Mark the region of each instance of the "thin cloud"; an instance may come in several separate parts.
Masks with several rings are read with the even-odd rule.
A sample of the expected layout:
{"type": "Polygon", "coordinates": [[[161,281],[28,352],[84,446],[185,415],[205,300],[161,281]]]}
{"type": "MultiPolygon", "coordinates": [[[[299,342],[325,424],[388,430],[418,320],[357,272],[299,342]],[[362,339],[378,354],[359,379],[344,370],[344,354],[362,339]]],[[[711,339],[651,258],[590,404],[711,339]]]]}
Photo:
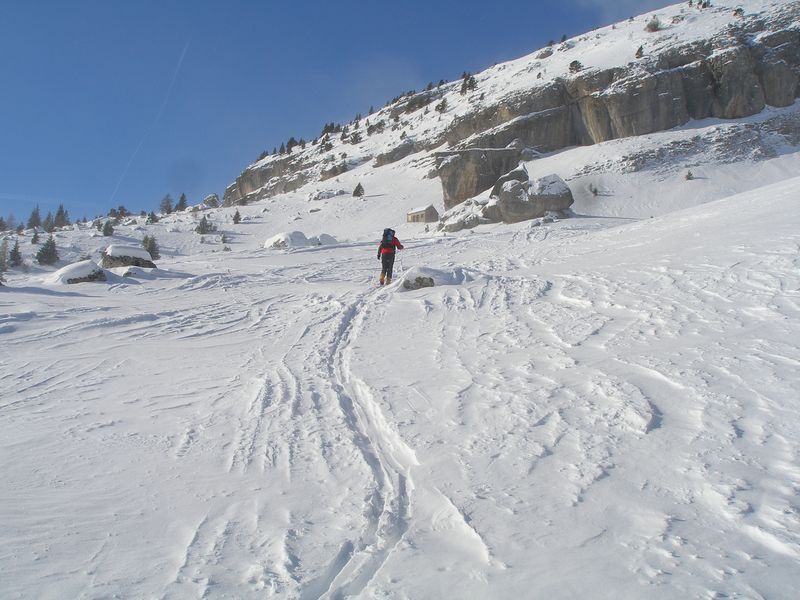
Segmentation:
{"type": "Polygon", "coordinates": [[[136,148],[127,163],[115,187],[110,199],[112,204],[127,173],[140,150],[162,116],[166,108],[173,88],[179,72],[189,47],[189,42],[187,42],[184,47],[173,73],[171,80],[166,91],[164,99],[156,116],[152,124],[145,132],[136,148]]]}
{"type": "Polygon", "coordinates": [[[606,0],[569,0],[578,7],[597,11],[606,22],[609,23],[620,21],[632,16],[638,15],[665,7],[675,3],[674,1],[666,0],[616,0],[612,1],[606,0]]]}

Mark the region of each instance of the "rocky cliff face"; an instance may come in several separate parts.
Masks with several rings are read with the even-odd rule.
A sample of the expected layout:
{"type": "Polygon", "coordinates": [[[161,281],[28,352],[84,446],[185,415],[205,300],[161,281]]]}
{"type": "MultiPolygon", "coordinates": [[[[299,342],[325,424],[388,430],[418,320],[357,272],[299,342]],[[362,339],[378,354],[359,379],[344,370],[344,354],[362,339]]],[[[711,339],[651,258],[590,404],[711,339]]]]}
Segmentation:
{"type": "Polygon", "coordinates": [[[691,119],[714,117],[726,119],[740,118],[758,113],[767,105],[781,107],[791,105],[799,95],[800,67],[800,30],[793,29],[777,32],[753,41],[732,38],[718,39],[707,44],[683,46],[624,67],[585,73],[557,80],[546,87],[505,100],[504,104],[462,117],[445,133],[448,143],[469,147],[504,147],[516,138],[542,151],[551,151],[574,145],[586,145],[623,137],[647,134],[685,124],[691,119]]]}

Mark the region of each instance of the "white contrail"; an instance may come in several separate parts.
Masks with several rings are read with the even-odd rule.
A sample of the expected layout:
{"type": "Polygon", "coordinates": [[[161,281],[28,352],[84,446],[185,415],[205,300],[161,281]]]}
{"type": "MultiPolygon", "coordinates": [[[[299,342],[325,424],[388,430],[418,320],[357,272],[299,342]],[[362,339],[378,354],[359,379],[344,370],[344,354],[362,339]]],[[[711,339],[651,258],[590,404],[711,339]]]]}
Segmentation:
{"type": "Polygon", "coordinates": [[[115,197],[129,169],[139,152],[145,141],[149,136],[162,116],[166,107],[183,61],[187,52],[189,45],[188,40],[185,45],[175,68],[173,75],[166,92],[163,102],[152,124],[145,132],[127,163],[122,173],[110,198],[112,205],[115,197]]]}

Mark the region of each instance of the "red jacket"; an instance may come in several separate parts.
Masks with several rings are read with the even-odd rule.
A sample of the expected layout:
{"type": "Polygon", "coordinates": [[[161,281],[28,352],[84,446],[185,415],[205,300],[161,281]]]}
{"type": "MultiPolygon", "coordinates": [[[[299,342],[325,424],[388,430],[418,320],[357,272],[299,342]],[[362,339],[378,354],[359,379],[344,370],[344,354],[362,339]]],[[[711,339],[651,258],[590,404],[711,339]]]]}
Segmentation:
{"type": "Polygon", "coordinates": [[[392,247],[385,247],[381,244],[378,249],[378,255],[380,256],[384,254],[393,253],[395,252],[395,248],[399,249],[403,249],[404,247],[395,236],[391,241],[392,247]]]}

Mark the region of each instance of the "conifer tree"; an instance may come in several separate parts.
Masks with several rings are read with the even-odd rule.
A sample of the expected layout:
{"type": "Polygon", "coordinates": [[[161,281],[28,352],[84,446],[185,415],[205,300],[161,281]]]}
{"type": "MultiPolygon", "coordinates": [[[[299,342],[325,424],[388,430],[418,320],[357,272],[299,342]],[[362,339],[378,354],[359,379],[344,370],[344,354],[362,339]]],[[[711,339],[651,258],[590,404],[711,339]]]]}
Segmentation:
{"type": "Polygon", "coordinates": [[[642,58],[644,53],[643,46],[640,46],[637,50],[636,54],[635,55],[636,58],[642,58]]]}
{"type": "Polygon", "coordinates": [[[21,253],[19,247],[19,243],[16,239],[14,246],[11,250],[9,254],[8,264],[12,267],[16,267],[22,265],[23,261],[21,253]]]}
{"type": "Polygon", "coordinates": [[[8,254],[8,265],[11,267],[19,267],[22,263],[22,254],[19,250],[19,240],[14,241],[14,246],[8,254]]]}
{"type": "Polygon", "coordinates": [[[171,214],[173,211],[173,202],[170,194],[168,193],[162,200],[159,207],[161,213],[166,214],[171,214]]]}
{"type": "Polygon", "coordinates": [[[148,214],[146,223],[149,224],[153,224],[158,222],[159,220],[158,216],[153,212],[152,211],[148,214]]]}
{"type": "Polygon", "coordinates": [[[34,229],[33,235],[31,241],[32,244],[38,244],[39,242],[39,236],[38,229],[34,229]]]}
{"type": "Polygon", "coordinates": [[[48,211],[47,215],[44,220],[42,224],[42,228],[43,228],[45,232],[49,233],[53,232],[55,228],[54,219],[51,212],[48,211]]]}
{"type": "Polygon", "coordinates": [[[185,193],[182,193],[177,204],[176,204],[174,208],[174,212],[182,211],[186,210],[188,206],[188,202],[185,193]]]}
{"type": "Polygon", "coordinates": [[[40,212],[37,204],[32,211],[30,216],[27,222],[27,228],[32,229],[41,226],[41,221],[40,212]]]}
{"type": "Polygon", "coordinates": [[[363,196],[365,192],[363,187],[361,183],[358,183],[356,187],[353,192],[353,197],[363,197],[363,196]]]}
{"type": "Polygon", "coordinates": [[[8,228],[8,226],[5,220],[1,217],[0,218],[0,231],[6,231],[8,228]]]}
{"type": "Polygon", "coordinates": [[[199,224],[194,231],[202,235],[210,233],[214,231],[215,229],[214,225],[204,216],[203,216],[199,224]]]}
{"type": "Polygon", "coordinates": [[[9,257],[8,240],[4,239],[0,245],[0,281],[2,278],[2,274],[8,270],[9,262],[9,257]]]}
{"type": "Polygon", "coordinates": [[[152,260],[156,260],[160,259],[160,249],[157,242],[155,236],[145,235],[142,241],[142,245],[144,249],[148,252],[152,260]]]}
{"type": "Polygon", "coordinates": [[[241,220],[241,216],[237,208],[233,216],[233,222],[234,224],[238,224],[241,220]]]}
{"type": "Polygon", "coordinates": [[[36,255],[37,262],[42,265],[51,265],[56,263],[59,259],[59,255],[58,255],[55,241],[52,234],[45,243],[40,248],[36,255]]]}
{"type": "Polygon", "coordinates": [[[65,227],[71,224],[70,223],[68,212],[64,208],[63,204],[60,204],[57,210],[56,214],[54,218],[54,223],[55,227],[65,227]]]}
{"type": "Polygon", "coordinates": [[[108,237],[113,236],[114,230],[113,224],[112,224],[111,220],[107,220],[104,224],[102,228],[102,235],[106,237],[108,237]]]}

